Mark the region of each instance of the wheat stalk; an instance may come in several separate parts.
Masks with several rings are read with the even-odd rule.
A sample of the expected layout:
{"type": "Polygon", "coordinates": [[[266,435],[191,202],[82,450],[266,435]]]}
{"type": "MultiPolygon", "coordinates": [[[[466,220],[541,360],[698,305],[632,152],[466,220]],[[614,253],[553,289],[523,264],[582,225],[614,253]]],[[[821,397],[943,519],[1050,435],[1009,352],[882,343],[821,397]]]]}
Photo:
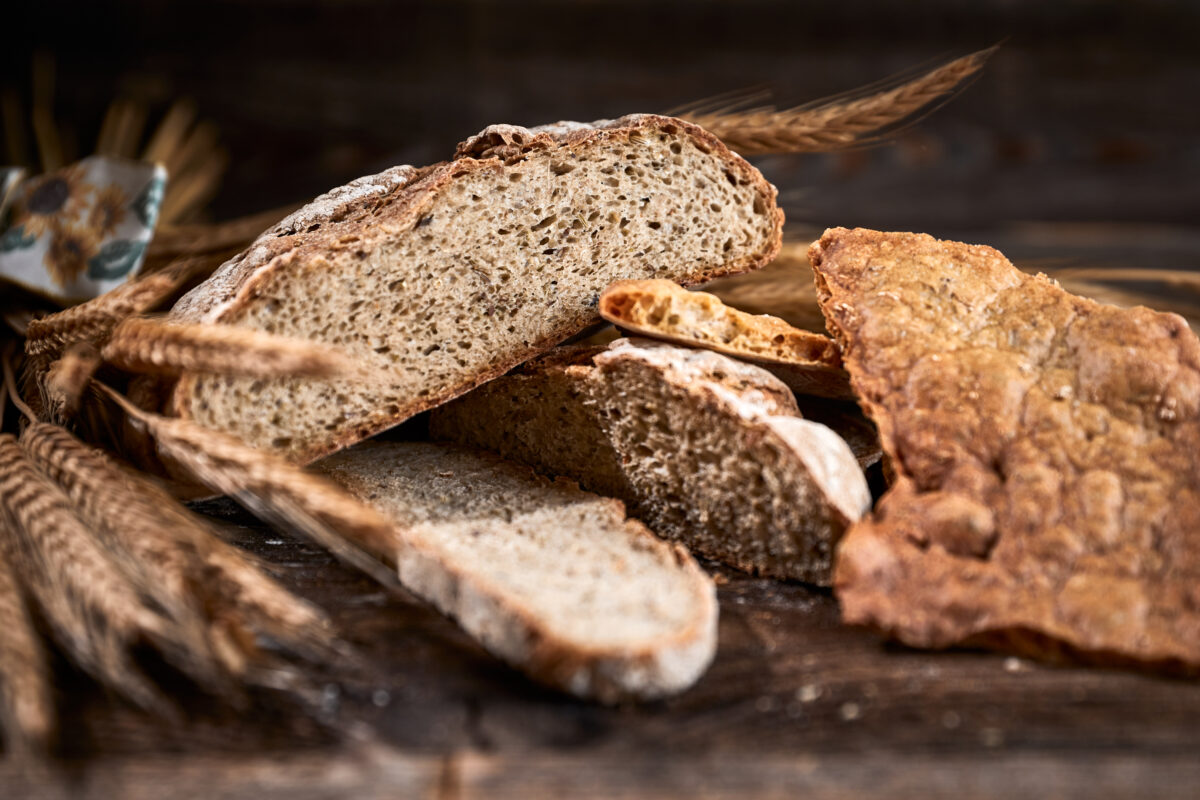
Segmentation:
{"type": "Polygon", "coordinates": [[[166,608],[183,609],[186,620],[206,629],[207,643],[231,672],[242,675],[246,663],[256,655],[251,630],[263,631],[287,646],[321,656],[334,648],[331,624],[322,612],[279,586],[237,550],[216,536],[200,518],[189,512],[160,488],[120,466],[103,451],[86,445],[60,427],[33,422],[24,431],[19,442],[36,465],[68,495],[79,515],[88,523],[117,559],[138,565],[153,578],[153,597],[166,608]]]}
{"type": "Polygon", "coordinates": [[[51,364],[44,378],[44,407],[50,419],[61,422],[73,416],[78,412],[84,391],[101,363],[100,355],[90,343],[79,342],[68,347],[60,358],[51,364]]]}
{"type": "Polygon", "coordinates": [[[14,565],[61,646],[88,672],[142,707],[170,715],[171,705],[129,661],[128,647],[139,640],[166,643],[168,632],[167,621],[139,598],[107,555],[95,545],[86,527],[73,512],[66,497],[28,461],[14,437],[0,433],[0,513],[19,541],[14,565]]]}
{"type": "Polygon", "coordinates": [[[352,374],[357,362],[335,347],[305,340],[278,336],[254,330],[225,325],[201,324],[177,324],[149,318],[130,318],[121,323],[114,331],[101,352],[105,361],[124,370],[141,374],[178,375],[185,371],[261,378],[284,377],[310,377],[327,378],[352,374]]]}
{"type": "Polygon", "coordinates": [[[188,420],[164,417],[140,410],[110,388],[97,384],[135,423],[145,428],[156,442],[160,455],[213,491],[233,497],[258,516],[293,526],[339,558],[391,588],[399,588],[398,577],[375,558],[393,559],[398,545],[397,532],[391,522],[329,481],[304,470],[271,453],[255,449],[231,435],[196,425],[188,420]]]}
{"type": "Polygon", "coordinates": [[[202,256],[181,260],[164,269],[129,282],[91,300],[40,319],[30,321],[27,328],[25,350],[28,355],[37,357],[47,363],[60,356],[65,348],[78,342],[87,342],[97,347],[102,346],[120,322],[130,317],[153,310],[175,295],[182,287],[199,274],[210,271],[213,266],[211,258],[202,256]]]}
{"type": "Polygon", "coordinates": [[[17,541],[9,526],[0,519],[0,718],[7,746],[20,756],[29,752],[45,750],[55,731],[54,708],[47,676],[48,667],[43,647],[34,629],[12,566],[17,562],[17,541]]]}
{"type": "Polygon", "coordinates": [[[732,149],[744,155],[830,151],[869,141],[872,136],[901,122],[949,93],[980,70],[997,48],[993,47],[955,60],[906,82],[863,96],[839,97],[786,110],[779,110],[769,107],[746,110],[722,109],[712,112],[684,112],[678,115],[712,132],[732,149]]]}
{"type": "Polygon", "coordinates": [[[279,221],[294,212],[299,206],[290,205],[219,223],[209,224],[161,224],[147,250],[147,263],[168,259],[200,254],[240,250],[279,221]]]}

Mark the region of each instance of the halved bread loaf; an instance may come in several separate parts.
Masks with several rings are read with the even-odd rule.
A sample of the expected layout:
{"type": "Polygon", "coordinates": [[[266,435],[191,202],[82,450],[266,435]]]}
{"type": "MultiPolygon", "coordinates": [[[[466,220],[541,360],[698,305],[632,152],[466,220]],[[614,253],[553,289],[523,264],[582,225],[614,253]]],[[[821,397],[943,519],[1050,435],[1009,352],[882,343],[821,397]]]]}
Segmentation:
{"type": "Polygon", "coordinates": [[[541,478],[528,468],[473,449],[427,443],[367,443],[322,460],[316,467],[351,492],[397,521],[399,578],[409,589],[454,618],[489,650],[536,679],[579,696],[611,702],[627,698],[649,699],[680,691],[695,682],[712,659],[716,641],[717,608],[713,583],[682,548],[658,540],[640,523],[627,519],[621,502],[584,492],[571,482],[541,478]]]}
{"type": "Polygon", "coordinates": [[[715,294],[689,291],[671,281],[660,279],[618,281],[606,288],[599,299],[599,312],[603,318],[623,329],[681,345],[708,349],[759,364],[780,378],[796,393],[847,400],[853,397],[836,343],[827,336],[796,328],[773,316],[748,314],[726,305],[715,294]]]}
{"type": "Polygon", "coordinates": [[[311,461],[458,395],[576,333],[597,319],[596,300],[603,287],[620,278],[667,277],[687,285],[767,264],[780,247],[782,212],[775,206],[775,190],[750,165],[701,128],[669,117],[638,115],[598,125],[562,124],[541,130],[495,125],[459,146],[455,160],[426,168],[399,167],[331,192],[277,225],[176,305],[172,320],[233,325],[336,344],[391,377],[370,386],[355,381],[273,380],[186,375],[176,385],[171,404],[175,412],[301,462],[311,461]]]}
{"type": "Polygon", "coordinates": [[[829,428],[800,418],[791,391],[766,371],[709,351],[682,348],[646,340],[624,339],[605,349],[566,349],[554,352],[435,411],[430,419],[432,436],[483,446],[552,474],[568,475],[594,491],[619,497],[657,534],[682,542],[697,552],[750,571],[829,585],[833,547],[847,526],[869,509],[871,498],[863,473],[848,445],[829,428]]]}

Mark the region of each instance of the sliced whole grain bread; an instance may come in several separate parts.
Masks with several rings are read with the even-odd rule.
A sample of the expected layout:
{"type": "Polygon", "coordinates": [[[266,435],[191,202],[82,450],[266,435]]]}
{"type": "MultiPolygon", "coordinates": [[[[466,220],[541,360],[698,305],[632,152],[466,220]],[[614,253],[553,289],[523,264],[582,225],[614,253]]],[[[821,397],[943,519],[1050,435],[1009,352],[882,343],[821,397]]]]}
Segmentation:
{"type": "Polygon", "coordinates": [[[399,167],[328,193],[275,226],[174,306],[172,321],[234,325],[335,344],[389,377],[375,381],[268,380],[184,374],[167,404],[172,412],[307,463],[465,392],[576,333],[597,320],[596,302],[601,289],[620,278],[667,277],[688,285],[767,264],[780,248],[782,219],[773,187],[751,166],[702,129],[671,117],[637,115],[594,125],[562,124],[540,129],[495,125],[460,145],[454,160],[426,168],[399,167]]]}
{"type": "Polygon", "coordinates": [[[684,690],[699,678],[715,654],[717,614],[714,583],[681,547],[658,540],[640,523],[627,518],[621,502],[585,492],[572,482],[542,478],[528,468],[479,450],[424,442],[366,442],[325,459],[314,467],[397,522],[397,568],[403,585],[453,618],[487,649],[541,682],[582,697],[612,702],[628,699],[651,699],[684,690]]]}
{"type": "Polygon", "coordinates": [[[847,375],[841,367],[840,353],[835,342],[827,336],[796,328],[773,316],[748,314],[725,304],[716,295],[698,291],[689,291],[668,279],[620,280],[606,288],[599,299],[599,312],[603,318],[625,330],[681,345],[708,349],[758,364],[777,376],[796,393],[845,400],[854,399],[847,375]]]}
{"type": "Polygon", "coordinates": [[[847,443],[826,426],[800,418],[791,390],[765,370],[709,351],[690,349],[642,339],[623,339],[606,348],[562,348],[433,412],[430,431],[434,437],[478,445],[532,465],[541,472],[575,478],[586,488],[626,500],[632,513],[660,535],[684,543],[694,551],[749,571],[829,585],[833,549],[845,528],[868,509],[872,500],[862,471],[847,443]]]}

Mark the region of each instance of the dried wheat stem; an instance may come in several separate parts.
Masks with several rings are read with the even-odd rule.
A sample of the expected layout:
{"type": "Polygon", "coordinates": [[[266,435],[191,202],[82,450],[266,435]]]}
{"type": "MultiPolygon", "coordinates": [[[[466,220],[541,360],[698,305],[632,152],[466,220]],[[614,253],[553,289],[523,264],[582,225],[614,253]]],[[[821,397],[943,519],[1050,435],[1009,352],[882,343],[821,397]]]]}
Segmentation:
{"type": "Polygon", "coordinates": [[[116,326],[126,318],[152,310],[170,298],[200,272],[211,268],[211,260],[203,257],[180,260],[164,269],[122,285],[92,300],[37,320],[32,320],[28,325],[25,349],[28,355],[43,358],[47,363],[60,355],[66,347],[77,342],[88,342],[97,347],[102,346],[116,326]]]}
{"type": "Polygon", "coordinates": [[[841,98],[781,111],[772,108],[708,113],[685,113],[680,116],[705,128],[721,139],[732,149],[744,155],[790,152],[816,152],[834,150],[867,140],[869,136],[897,124],[946,95],[979,70],[996,48],[989,48],[953,61],[897,86],[864,96],[841,98]]]}
{"type": "Polygon", "coordinates": [[[158,416],[138,409],[117,393],[101,385],[101,390],[117,403],[136,423],[145,427],[158,446],[159,453],[213,491],[232,496],[256,513],[293,526],[341,559],[390,587],[398,587],[397,577],[372,556],[393,559],[398,544],[396,530],[388,520],[329,481],[305,471],[271,453],[255,449],[226,433],[204,428],[186,420],[158,416]]]}
{"type": "Polygon", "coordinates": [[[78,412],[84,391],[101,363],[100,355],[89,342],[79,342],[68,347],[61,357],[51,364],[45,378],[45,406],[50,419],[57,421],[65,421],[78,412]]]}
{"type": "Polygon", "coordinates": [[[55,77],[55,64],[52,56],[40,52],[34,59],[33,80],[33,98],[32,121],[43,172],[52,172],[64,166],[63,151],[57,128],[53,120],[53,101],[55,77]]]}
{"type": "Polygon", "coordinates": [[[119,324],[102,351],[103,360],[125,370],[143,374],[178,375],[185,371],[261,378],[306,376],[326,378],[351,375],[357,363],[337,348],[306,340],[286,338],[249,329],[213,324],[175,324],[154,319],[130,318],[119,324]]]}
{"type": "Polygon", "coordinates": [[[1158,284],[1179,288],[1200,289],[1200,273],[1182,270],[1141,268],[1087,267],[1068,267],[1051,270],[1055,278],[1070,278],[1106,282],[1142,282],[1158,284]]]}
{"type": "Polygon", "coordinates": [[[28,461],[14,437],[0,433],[0,514],[20,541],[14,565],[58,641],[80,666],[140,706],[168,713],[171,706],[132,665],[127,652],[130,645],[141,640],[163,642],[167,636],[166,620],[143,603],[74,513],[67,498],[28,461]]]}
{"type": "Polygon", "coordinates": [[[298,206],[290,205],[215,224],[175,224],[161,223],[148,249],[147,259],[152,259],[240,249],[251,243],[258,235],[295,211],[298,206]]]}
{"type": "Polygon", "coordinates": [[[177,149],[196,117],[196,107],[191,101],[182,100],[174,103],[164,116],[143,152],[142,159],[154,163],[165,163],[177,149]]]}
{"type": "Polygon", "coordinates": [[[48,677],[49,670],[41,641],[34,629],[18,582],[13,572],[18,543],[9,526],[0,519],[0,721],[8,748],[18,754],[45,750],[55,731],[54,707],[48,677]]]}
{"type": "Polygon", "coordinates": [[[332,645],[331,625],[319,610],[288,592],[256,568],[251,561],[216,536],[205,523],[156,486],[120,466],[102,451],[86,445],[60,427],[36,423],[27,426],[20,443],[35,464],[69,496],[80,516],[88,522],[116,559],[139,565],[152,580],[151,594],[181,624],[203,629],[205,634],[189,636],[189,641],[205,640],[204,648],[196,648],[200,657],[209,657],[203,650],[212,649],[231,672],[239,675],[256,653],[250,629],[262,631],[289,645],[310,652],[326,652],[332,645]]]}
{"type": "Polygon", "coordinates": [[[0,94],[0,112],[3,118],[4,139],[6,144],[6,157],[7,163],[17,166],[24,166],[28,163],[26,159],[28,151],[20,99],[15,89],[6,86],[0,94]]]}
{"type": "Polygon", "coordinates": [[[164,198],[161,213],[162,220],[169,223],[177,223],[187,221],[215,196],[229,161],[228,153],[218,150],[209,154],[205,160],[181,173],[174,182],[164,198]]]}

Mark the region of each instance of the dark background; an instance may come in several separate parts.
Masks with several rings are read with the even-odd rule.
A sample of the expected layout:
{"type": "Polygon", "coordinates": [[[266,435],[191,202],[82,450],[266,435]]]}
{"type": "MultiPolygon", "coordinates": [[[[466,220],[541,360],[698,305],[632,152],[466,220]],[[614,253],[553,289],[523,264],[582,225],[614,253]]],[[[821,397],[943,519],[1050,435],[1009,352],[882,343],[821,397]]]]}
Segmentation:
{"type": "Polygon", "coordinates": [[[173,97],[192,97],[204,117],[218,123],[232,163],[209,215],[218,220],[303,200],[329,187],[398,162],[427,163],[449,157],[455,143],[493,121],[527,124],[665,110],[732,89],[769,88],[782,105],[808,101],[1004,41],[985,73],[957,98],[884,146],[836,154],[759,158],[758,165],[778,187],[796,238],[829,225],[861,225],[979,239],[1017,250],[1010,255],[1193,269],[1200,249],[1200,140],[1200,57],[1200,4],[1181,2],[1023,2],[1012,0],[827,3],[698,0],[591,2],[452,0],[445,2],[217,2],[22,3],[4,14],[20,35],[6,37],[3,82],[27,94],[34,51],[50,52],[58,65],[55,116],[80,145],[92,143],[106,105],[118,94],[140,98],[159,116],[173,97]]]}
{"type": "MultiPolygon", "coordinates": [[[[792,238],[801,239],[830,224],[906,229],[997,245],[1019,261],[1196,269],[1200,260],[1200,4],[1177,2],[1025,2],[1015,0],[831,3],[677,1],[611,2],[134,2],[76,5],[25,0],[3,10],[0,85],[29,96],[34,53],[51,53],[57,65],[56,119],[84,154],[114,96],[136,97],[158,118],[175,98],[190,97],[219,128],[232,164],[208,214],[216,221],[300,201],[357,176],[400,162],[425,163],[449,157],[456,143],[492,122],[536,123],[665,110],[730,90],[770,87],[781,104],[801,103],[1004,42],[984,73],[956,99],[882,146],[834,154],[761,158],[756,162],[780,189],[792,238]]],[[[293,710],[261,703],[240,716],[181,691],[188,722],[181,727],[133,713],[60,663],[65,750],[78,797],[382,797],[422,791],[442,797],[531,796],[538,790],[626,786],[632,793],[745,795],[758,788],[802,796],[1187,796],[1200,784],[1200,687],[1122,672],[1054,668],[983,653],[932,654],[882,646],[876,637],[840,626],[832,596],[805,587],[722,572],[720,653],[697,687],[667,703],[608,710],[540,690],[485,654],[449,621],[417,603],[387,595],[316,549],[277,538],[226,503],[206,508],[298,592],[330,611],[340,631],[386,674],[331,695],[335,720],[367,722],[378,741],[364,753],[327,749],[332,736],[293,710]]],[[[17,771],[0,764],[0,796],[30,796],[17,771]]]]}

